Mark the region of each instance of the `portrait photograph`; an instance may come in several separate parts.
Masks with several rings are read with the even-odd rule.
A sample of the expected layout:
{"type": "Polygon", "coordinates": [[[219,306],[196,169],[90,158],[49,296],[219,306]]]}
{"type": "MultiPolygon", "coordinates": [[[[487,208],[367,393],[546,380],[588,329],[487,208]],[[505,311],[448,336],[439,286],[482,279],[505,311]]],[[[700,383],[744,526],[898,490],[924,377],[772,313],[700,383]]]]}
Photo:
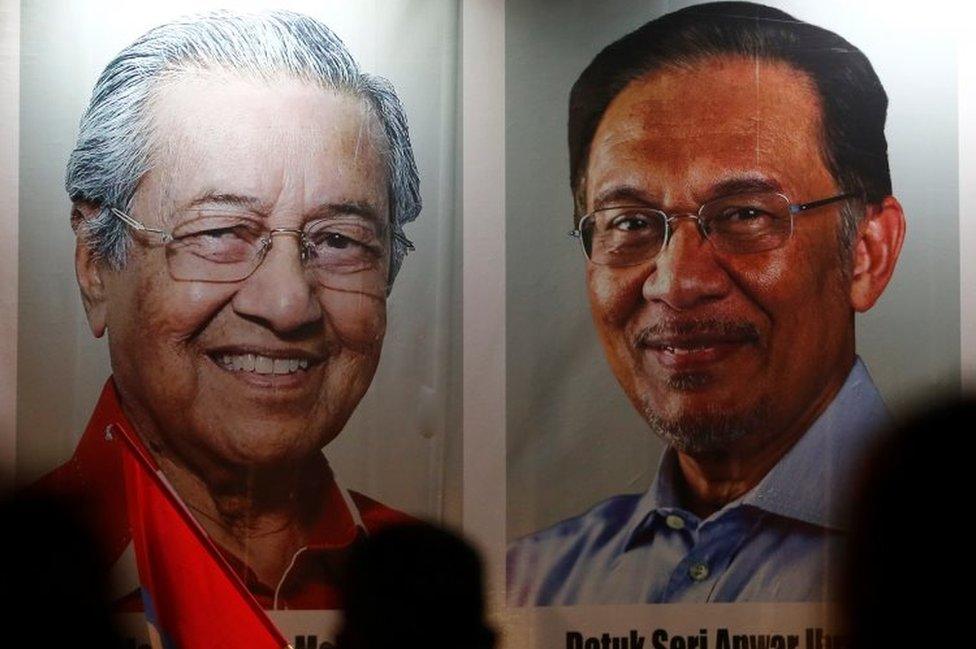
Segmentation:
{"type": "MultiPolygon", "coordinates": [[[[180,0],[137,7],[105,0],[0,1],[0,80],[13,91],[0,101],[0,185],[10,197],[0,236],[0,502],[63,506],[8,539],[19,549],[8,592],[33,607],[23,623],[58,642],[74,639],[72,618],[102,619],[70,598],[71,579],[80,575],[84,604],[101,605],[128,649],[201,649],[212,646],[347,649],[356,645],[345,624],[382,601],[412,633],[429,623],[448,636],[470,620],[452,612],[472,603],[478,622],[470,646],[482,649],[713,649],[846,647],[845,589],[850,560],[883,542],[856,533],[887,522],[860,497],[876,450],[923,408],[959,398],[973,369],[972,232],[966,233],[976,97],[958,12],[947,3],[851,3],[840,0],[463,0],[180,0]],[[64,562],[44,565],[32,558],[52,549],[64,562]],[[435,598],[402,596],[416,585],[435,598]]],[[[872,482],[896,513],[907,484],[872,482]]],[[[934,469],[908,444],[892,465],[934,469]]],[[[394,623],[364,627],[399,640],[394,623]]]]}
{"type": "MultiPolygon", "coordinates": [[[[899,418],[930,399],[960,393],[959,192],[955,54],[950,39],[937,37],[940,12],[922,15],[907,8],[802,2],[671,2],[547,3],[513,0],[506,3],[506,230],[507,268],[506,599],[509,607],[601,607],[592,620],[614,620],[606,605],[662,604],[696,630],[707,604],[749,605],[746,620],[777,619],[757,605],[786,605],[817,620],[839,597],[851,507],[868,452],[899,418]]],[[[581,647],[598,633],[564,633],[581,647]]],[[[572,629],[561,612],[545,618],[572,629]]]]}
{"type": "Polygon", "coordinates": [[[223,615],[231,626],[239,610],[267,610],[289,643],[324,636],[334,618],[309,612],[339,609],[344,560],[371,533],[418,519],[458,525],[461,505],[457,255],[455,207],[457,3],[397,1],[381,3],[171,3],[150,7],[81,2],[23,3],[20,8],[19,203],[15,466],[17,488],[64,497],[84,508],[109,583],[113,612],[146,616],[164,646],[184,646],[197,615],[223,615]],[[201,608],[189,591],[226,588],[238,599],[201,608]]]}

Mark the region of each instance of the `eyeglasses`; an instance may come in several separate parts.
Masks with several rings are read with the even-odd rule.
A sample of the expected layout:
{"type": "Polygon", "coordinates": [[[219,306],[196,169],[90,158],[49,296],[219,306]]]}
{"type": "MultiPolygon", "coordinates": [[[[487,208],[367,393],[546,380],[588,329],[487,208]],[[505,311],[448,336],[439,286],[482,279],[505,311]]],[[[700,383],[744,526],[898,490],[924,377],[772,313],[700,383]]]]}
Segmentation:
{"type": "MultiPolygon", "coordinates": [[[[385,294],[388,287],[387,262],[389,245],[381,228],[358,216],[329,218],[309,222],[302,228],[267,228],[253,217],[221,211],[196,211],[189,215],[179,215],[174,219],[179,223],[171,231],[149,227],[118,209],[110,208],[113,214],[135,231],[159,237],[165,249],[170,276],[177,280],[228,283],[246,280],[260,265],[273,245],[274,236],[292,236],[299,242],[301,263],[321,285],[339,289],[372,294],[385,294]]],[[[413,245],[404,237],[395,232],[393,236],[411,250],[413,245]]]]}
{"type": "Polygon", "coordinates": [[[784,244],[792,234],[794,215],[854,197],[849,193],[801,204],[793,204],[786,196],[776,193],[743,193],[715,199],[702,205],[696,214],[669,214],[660,210],[643,206],[616,206],[597,209],[583,216],[577,228],[569,234],[580,239],[585,256],[595,264],[617,267],[634,265],[650,261],[666,246],[674,231],[673,223],[682,217],[696,220],[700,231],[717,251],[734,254],[748,254],[772,250],[784,244]]]}

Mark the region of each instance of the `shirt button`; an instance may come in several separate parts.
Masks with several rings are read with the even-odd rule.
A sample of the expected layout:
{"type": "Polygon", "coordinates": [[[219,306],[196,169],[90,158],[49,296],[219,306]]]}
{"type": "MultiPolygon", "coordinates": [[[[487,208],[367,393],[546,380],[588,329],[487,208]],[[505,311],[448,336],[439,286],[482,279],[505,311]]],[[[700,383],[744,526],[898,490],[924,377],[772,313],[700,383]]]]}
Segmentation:
{"type": "Polygon", "coordinates": [[[680,516],[673,514],[666,516],[665,523],[672,529],[677,530],[682,530],[685,526],[685,522],[680,516]]]}
{"type": "Polygon", "coordinates": [[[710,573],[707,565],[703,563],[693,564],[689,569],[689,576],[695,581],[702,581],[706,579],[710,573]]]}

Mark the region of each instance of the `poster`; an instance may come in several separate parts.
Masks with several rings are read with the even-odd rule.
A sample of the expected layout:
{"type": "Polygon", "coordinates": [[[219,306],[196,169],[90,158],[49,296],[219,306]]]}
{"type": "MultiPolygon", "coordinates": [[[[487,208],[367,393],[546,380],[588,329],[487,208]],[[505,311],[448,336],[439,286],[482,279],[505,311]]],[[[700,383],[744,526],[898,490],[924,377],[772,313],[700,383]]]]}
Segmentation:
{"type": "MultiPolygon", "coordinates": [[[[959,393],[960,359],[956,58],[938,10],[921,17],[911,8],[769,3],[787,14],[734,4],[694,10],[693,3],[572,3],[555,11],[552,4],[515,1],[505,3],[506,209],[506,542],[506,611],[517,646],[661,646],[729,646],[736,634],[786,633],[775,643],[803,642],[808,628],[834,634],[846,523],[833,515],[850,505],[866,448],[854,420],[882,403],[896,417],[932,397],[959,393]],[[796,207],[846,193],[829,182],[816,190],[801,167],[820,160],[821,133],[803,130],[824,112],[840,115],[828,101],[808,97],[809,116],[772,60],[795,56],[793,68],[851,50],[848,41],[863,52],[887,94],[886,150],[894,197],[890,248],[898,262],[872,299],[834,313],[825,279],[840,261],[817,256],[837,246],[831,233],[818,244],[806,237],[838,210],[829,203],[796,207]],[[794,210],[790,237],[747,249],[722,219],[742,220],[794,210]],[[648,21],[687,8],[683,19],[619,42],[648,21]],[[833,42],[820,31],[788,36],[795,17],[846,38],[833,42]],[[837,338],[828,332],[839,322],[848,339],[845,362],[837,364],[837,338]],[[824,534],[801,551],[793,524],[824,534]],[[751,55],[749,47],[762,37],[772,56],[751,55]],[[778,38],[796,38],[794,51],[772,44],[778,38]],[[774,379],[780,353],[790,369],[774,379]],[[837,366],[836,378],[824,382],[825,367],[837,366]],[[900,243],[901,212],[907,225],[903,248],[900,243]],[[790,434],[789,453],[774,450],[790,434]],[[735,24],[746,39],[735,46],[735,24]],[[761,548],[773,527],[776,540],[761,548]],[[766,203],[769,192],[787,196],[766,203]]],[[[855,123],[864,138],[871,99],[843,92],[848,112],[834,137],[855,123]]],[[[826,89],[841,63],[824,63],[826,78],[812,85],[826,89]]],[[[842,143],[860,154],[872,150],[866,139],[842,143]]]]}
{"type": "MultiPolygon", "coordinates": [[[[363,69],[391,79],[407,110],[425,210],[405,231],[419,249],[408,256],[388,302],[389,319],[383,355],[372,385],[344,431],[327,449],[328,460],[347,486],[404,512],[460,524],[486,558],[490,613],[504,647],[715,646],[736,641],[821,647],[839,631],[831,604],[784,602],[517,606],[508,604],[505,551],[510,542],[583,512],[612,495],[643,492],[652,483],[663,447],[631,405],[610,370],[591,318],[579,241],[565,235],[574,226],[565,125],[568,94],[578,75],[602,48],[651,19],[690,3],[508,2],[287,5],[324,21],[342,37],[363,69]]],[[[104,63],[134,38],[156,24],[200,8],[176,4],[131,16],[115,6],[3,4],[4,47],[14,40],[18,65],[3,73],[21,92],[15,107],[2,106],[20,128],[3,133],[3,179],[20,207],[14,221],[5,221],[4,260],[19,262],[3,269],[6,336],[4,386],[3,466],[16,465],[19,483],[29,483],[71,455],[110,368],[105,344],[90,337],[74,278],[68,199],[63,194],[63,166],[92,86],[104,63]]],[[[907,235],[893,276],[876,305],[857,318],[857,350],[894,415],[909,411],[920,396],[957,390],[967,357],[967,284],[966,192],[964,87],[955,85],[967,59],[952,29],[957,8],[920,13],[907,4],[852,7],[832,3],[770,2],[801,19],[834,31],[865,52],[890,97],[886,131],[894,192],[906,213],[907,235]]],[[[327,643],[339,615],[291,610],[273,616],[295,647],[327,643]]],[[[126,621],[134,640],[145,623],[137,614],[126,621]]]]}
{"type": "MultiPolygon", "coordinates": [[[[183,3],[147,8],[68,2],[24,5],[19,8],[19,209],[17,246],[16,363],[13,454],[18,487],[80,479],[85,494],[115,495],[124,479],[96,448],[134,441],[166,483],[143,486],[172,488],[190,525],[200,527],[294,646],[326,643],[334,629],[338,582],[343,558],[360,534],[412,516],[450,524],[460,513],[458,358],[454,197],[457,6],[453,3],[237,5],[230,13],[173,22],[222,7],[183,3]],[[130,65],[116,61],[115,74],[133,94],[150,92],[150,115],[154,157],[131,197],[107,207],[87,202],[106,154],[98,139],[125,141],[136,118],[83,124],[96,163],[79,153],[65,193],[65,169],[79,136],[79,124],[103,69],[127,46],[130,65]],[[100,218],[134,238],[126,259],[112,268],[108,246],[78,249],[92,261],[75,266],[76,232],[89,236],[90,221],[100,218]],[[136,87],[157,65],[166,79],[160,86],[136,87]],[[191,72],[181,78],[155,59],[166,56],[191,72]],[[218,73],[193,58],[216,52],[218,73]],[[278,524],[264,516],[280,504],[278,524]],[[132,42],[161,24],[140,47],[132,42]]],[[[147,580],[139,548],[124,543],[111,549],[112,595],[138,645],[148,640],[138,634],[147,580]]],[[[174,545],[174,533],[146,526],[150,556],[159,531],[174,545]]],[[[98,87],[111,98],[122,94],[110,81],[98,87]]],[[[104,109],[117,116],[126,106],[104,109]]]]}

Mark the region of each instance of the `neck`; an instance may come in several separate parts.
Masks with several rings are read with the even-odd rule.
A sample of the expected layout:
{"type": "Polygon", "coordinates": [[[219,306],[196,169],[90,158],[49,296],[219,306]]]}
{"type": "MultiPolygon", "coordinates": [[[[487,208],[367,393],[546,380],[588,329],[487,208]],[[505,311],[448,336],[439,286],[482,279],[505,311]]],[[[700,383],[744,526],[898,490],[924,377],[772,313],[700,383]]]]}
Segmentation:
{"type": "Polygon", "coordinates": [[[736,444],[736,448],[706,453],[691,454],[678,451],[678,462],[680,478],[678,485],[678,495],[685,507],[703,519],[745,494],[759,483],[803,434],[781,435],[756,448],[748,450],[741,444],[736,444]]]}
{"type": "Polygon", "coordinates": [[[204,479],[200,473],[169,455],[152,452],[162,471],[198,521],[218,545],[235,556],[251,568],[264,583],[272,586],[280,580],[295,552],[306,544],[321,501],[321,470],[318,457],[312,458],[296,466],[272,470],[245,470],[231,478],[225,474],[220,482],[204,479]]]}

